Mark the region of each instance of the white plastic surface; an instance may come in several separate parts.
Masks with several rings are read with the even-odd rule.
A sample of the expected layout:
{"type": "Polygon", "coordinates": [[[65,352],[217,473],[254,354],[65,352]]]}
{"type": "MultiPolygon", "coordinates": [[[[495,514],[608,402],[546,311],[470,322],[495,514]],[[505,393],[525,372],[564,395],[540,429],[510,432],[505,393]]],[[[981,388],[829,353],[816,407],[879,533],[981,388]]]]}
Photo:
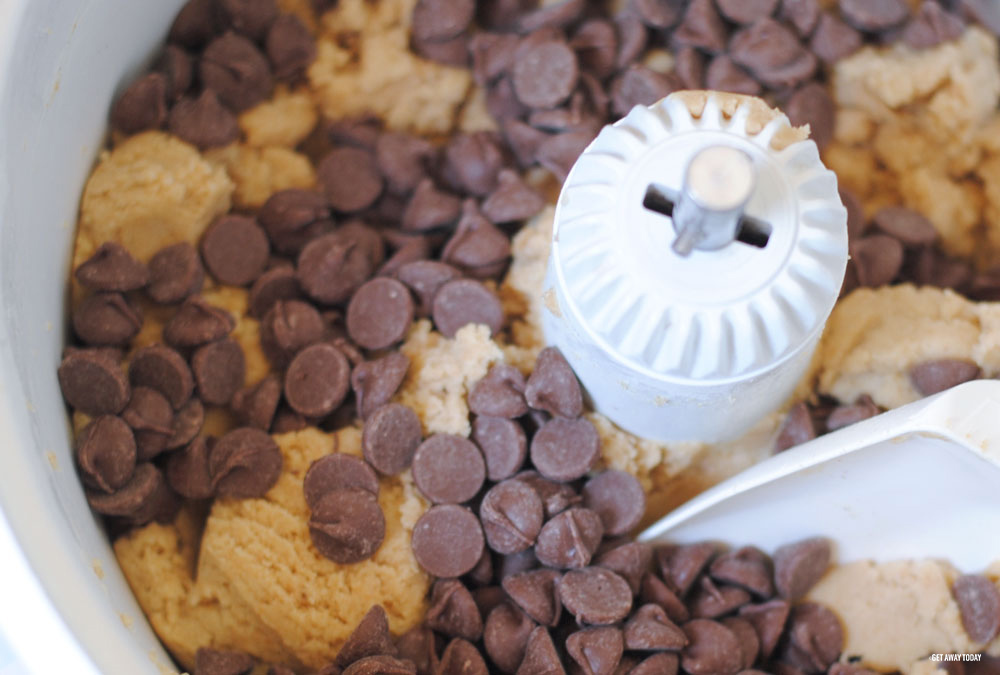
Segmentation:
{"type": "Polygon", "coordinates": [[[618,123],[604,128],[575,164],[559,196],[547,275],[543,325],[548,343],[558,345],[577,372],[596,408],[633,433],[652,439],[717,441],[735,438],[784,401],[798,382],[838,295],[847,261],[846,212],[838,196],[836,176],[822,165],[815,143],[807,139],[775,152],[770,141],[789,121],[781,114],[755,136],[745,132],[750,107],[743,105],[727,120],[711,95],[700,118],[693,118],[683,100],[671,96],[648,108],[639,106],[618,123]],[[650,184],[678,193],[691,157],[711,146],[727,146],[743,152],[753,160],[756,185],[745,212],[773,228],[766,248],[735,243],[718,250],[696,250],[684,258],[670,251],[676,235],[670,218],[642,206],[650,184]]]}
{"type": "Polygon", "coordinates": [[[995,533],[1000,532],[1000,381],[976,381],[831,433],[766,460],[711,489],[664,517],[641,535],[643,540],[685,543],[706,540],[722,541],[734,546],[754,544],[766,551],[805,537],[826,536],[834,540],[839,563],[865,559],[881,561],[915,558],[945,558],[967,573],[982,571],[1000,555],[995,533]]]}
{"type": "Polygon", "coordinates": [[[69,424],[55,376],[63,341],[65,283],[81,189],[104,139],[108,108],[115,92],[153,56],[182,0],[127,2],[119,0],[0,0],[0,449],[0,561],[0,628],[31,672],[39,674],[161,675],[171,665],[124,581],[105,536],[87,506],[73,466],[69,424]]]}

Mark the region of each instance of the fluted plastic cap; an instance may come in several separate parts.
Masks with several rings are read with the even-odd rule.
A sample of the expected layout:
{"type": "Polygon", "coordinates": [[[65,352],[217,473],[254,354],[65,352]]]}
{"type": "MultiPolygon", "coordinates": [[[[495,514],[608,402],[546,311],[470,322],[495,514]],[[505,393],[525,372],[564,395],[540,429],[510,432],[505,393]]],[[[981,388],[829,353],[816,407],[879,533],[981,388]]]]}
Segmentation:
{"type": "Polygon", "coordinates": [[[748,99],[729,116],[723,114],[715,94],[709,95],[700,117],[693,116],[683,97],[672,95],[650,107],[636,107],[625,118],[603,130],[575,164],[564,185],[557,208],[550,266],[564,307],[608,356],[638,372],[663,380],[716,382],[748,379],[784,360],[819,333],[839,295],[847,259],[846,211],[838,195],[836,175],[822,165],[815,142],[802,139],[778,150],[771,140],[791,130],[788,118],[779,114],[755,134],[747,133],[747,123],[753,109],[748,99]],[[764,248],[736,241],[718,250],[696,250],[684,258],[670,250],[676,236],[670,217],[643,206],[649,185],[668,193],[680,191],[690,159],[702,149],[721,145],[743,150],[753,162],[757,182],[744,213],[771,228],[764,248]]]}

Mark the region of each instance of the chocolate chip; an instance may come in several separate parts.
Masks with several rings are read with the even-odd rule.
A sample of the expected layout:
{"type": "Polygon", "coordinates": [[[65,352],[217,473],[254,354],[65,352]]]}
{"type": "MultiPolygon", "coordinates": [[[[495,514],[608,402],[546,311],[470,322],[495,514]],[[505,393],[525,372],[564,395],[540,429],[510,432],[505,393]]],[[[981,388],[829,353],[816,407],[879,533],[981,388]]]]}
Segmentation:
{"type": "MultiPolygon", "coordinates": [[[[342,675],[415,675],[416,671],[414,664],[385,655],[366,657],[352,664],[342,671],[342,675]]],[[[330,675],[338,675],[340,669],[330,672],[330,675]]],[[[317,675],[327,675],[326,671],[320,671],[317,675]]]]}
{"type": "Polygon", "coordinates": [[[179,43],[191,48],[198,48],[203,46],[215,35],[219,28],[214,2],[210,0],[189,0],[179,10],[169,30],[168,37],[169,41],[179,43]]]}
{"type": "Polygon", "coordinates": [[[212,405],[228,405],[235,394],[244,384],[246,373],[246,360],[239,343],[229,337],[198,347],[191,359],[191,367],[201,400],[212,405]]]}
{"type": "Polygon", "coordinates": [[[321,340],[326,330],[326,326],[321,315],[311,304],[298,300],[280,300],[275,302],[265,315],[260,325],[260,341],[262,350],[272,364],[279,368],[285,367],[300,350],[321,340]]]}
{"type": "Polygon", "coordinates": [[[228,145],[239,138],[240,132],[235,116],[221,104],[215,91],[206,88],[197,98],[184,97],[171,108],[167,121],[167,126],[170,132],[179,138],[190,143],[203,150],[210,148],[228,145]]]}
{"type": "Polygon", "coordinates": [[[746,24],[751,24],[759,20],[771,17],[779,6],[779,0],[716,0],[717,4],[722,15],[729,20],[735,23],[746,24]]]}
{"type": "Polygon", "coordinates": [[[167,102],[176,102],[189,90],[193,81],[194,60],[182,47],[168,44],[155,66],[156,70],[162,73],[165,82],[167,102]]]}
{"type": "Polygon", "coordinates": [[[133,387],[148,387],[158,391],[167,397],[174,409],[180,409],[191,396],[194,386],[193,376],[184,358],[176,351],[162,344],[153,344],[139,349],[133,356],[128,369],[129,379],[133,387]]]}
{"type": "Polygon", "coordinates": [[[185,300],[174,315],[163,328],[163,338],[172,347],[194,347],[223,338],[229,334],[236,326],[236,321],[230,313],[209,303],[199,296],[192,296],[185,300]]]}
{"type": "Polygon", "coordinates": [[[563,512],[554,517],[546,523],[538,535],[535,552],[540,562],[553,568],[580,568],[589,564],[601,541],[603,529],[599,516],[589,509],[576,507],[563,512]]]}
{"type": "Polygon", "coordinates": [[[297,274],[301,287],[312,298],[321,303],[334,304],[346,301],[372,274],[376,266],[370,250],[366,249],[359,230],[349,231],[343,229],[314,239],[302,249],[297,262],[297,274]]]}
{"type": "Polygon", "coordinates": [[[414,481],[420,491],[426,498],[435,503],[461,503],[469,500],[477,494],[485,479],[485,463],[479,449],[469,440],[460,436],[448,434],[435,434],[420,444],[413,455],[412,472],[414,481]]]}
{"type": "Polygon", "coordinates": [[[291,14],[282,14],[273,23],[267,33],[265,45],[265,49],[276,77],[285,80],[292,80],[301,77],[316,57],[316,46],[307,28],[298,17],[291,14]]]}
{"type": "Polygon", "coordinates": [[[468,324],[483,324],[489,328],[491,336],[499,332],[502,327],[504,316],[501,304],[495,293],[478,281],[470,279],[455,279],[442,284],[434,296],[432,311],[432,317],[437,328],[445,337],[452,338],[463,327],[468,324]]]}
{"type": "Polygon", "coordinates": [[[456,37],[469,27],[475,11],[475,0],[419,0],[413,8],[412,19],[412,31],[414,39],[422,41],[440,42],[456,37]]]}
{"type": "Polygon", "coordinates": [[[669,29],[676,25],[682,17],[685,3],[681,0],[629,0],[628,9],[633,12],[648,26],[655,29],[669,29]]]}
{"type": "Polygon", "coordinates": [[[279,300],[293,300],[301,297],[301,290],[293,267],[289,265],[283,265],[267,270],[257,278],[250,290],[248,310],[250,315],[261,320],[265,316],[270,308],[279,300]]]}
{"type": "Polygon", "coordinates": [[[74,331],[81,341],[91,346],[121,346],[126,344],[141,330],[143,319],[140,307],[131,303],[120,293],[105,292],[87,296],[73,311],[72,320],[74,331]]]}
{"type": "Polygon", "coordinates": [[[502,169],[498,175],[498,185],[482,204],[482,214],[491,221],[495,223],[503,223],[523,220],[533,217],[545,206],[544,200],[538,192],[524,183],[519,173],[511,169],[502,169]]]}
{"type": "Polygon", "coordinates": [[[517,606],[535,621],[546,626],[555,627],[559,622],[562,607],[558,592],[558,583],[561,576],[558,571],[550,569],[539,569],[520,572],[503,578],[501,583],[504,590],[517,606]]]}
{"type": "Polygon", "coordinates": [[[270,95],[273,84],[269,63],[257,47],[247,38],[232,32],[228,32],[207,44],[199,63],[199,75],[204,86],[218,94],[219,100],[235,112],[241,112],[264,100],[270,95]]]}
{"type": "Polygon", "coordinates": [[[512,477],[522,466],[527,454],[527,440],[523,428],[514,421],[503,418],[480,416],[473,421],[471,438],[481,450],[485,458],[488,479],[498,481],[512,477]]]}
{"type": "Polygon", "coordinates": [[[538,493],[543,502],[547,518],[551,518],[566,509],[581,502],[582,498],[569,485],[542,477],[538,472],[530,470],[518,473],[514,478],[527,483],[538,493]]]}
{"type": "Polygon", "coordinates": [[[742,658],[742,663],[741,665],[744,670],[751,668],[756,661],[760,648],[760,643],[756,632],[752,625],[746,620],[738,617],[728,617],[721,620],[721,623],[732,631],[739,641],[742,658]]]}
{"type": "Polygon", "coordinates": [[[372,467],[362,459],[341,453],[334,453],[320,458],[313,462],[306,473],[303,482],[304,497],[311,509],[327,492],[344,488],[362,488],[377,496],[379,491],[378,479],[372,467]]]}
{"type": "Polygon", "coordinates": [[[396,272],[397,278],[409,287],[417,297],[418,301],[415,312],[417,316],[425,316],[429,314],[433,305],[433,300],[439,289],[447,282],[460,277],[461,273],[455,268],[445,263],[431,260],[420,260],[402,265],[396,272]]]}
{"type": "Polygon", "coordinates": [[[433,675],[439,661],[435,645],[435,635],[425,626],[417,626],[403,634],[396,640],[397,654],[400,659],[409,660],[415,664],[418,675],[433,675]]]}
{"type": "Polygon", "coordinates": [[[867,395],[863,395],[854,404],[837,406],[832,411],[826,421],[826,426],[828,431],[833,431],[878,415],[881,411],[867,395]]]}
{"type": "Polygon", "coordinates": [[[147,295],[155,302],[162,304],[172,304],[180,302],[189,296],[200,291],[204,280],[204,271],[200,257],[197,251],[190,243],[183,242],[160,249],[149,261],[149,284],[145,290],[147,295]]]}
{"type": "Polygon", "coordinates": [[[916,390],[923,396],[928,396],[978,378],[982,375],[978,365],[971,361],[960,359],[938,359],[921,362],[911,367],[909,373],[910,380],[916,390]]]}
{"type": "Polygon", "coordinates": [[[830,542],[824,538],[811,538],[783,546],[776,550],[773,557],[775,586],[779,594],[787,600],[797,600],[805,595],[808,591],[823,575],[830,565],[831,553],[830,542]]]}
{"type": "Polygon", "coordinates": [[[565,641],[566,652],[576,663],[584,675],[612,675],[621,660],[625,646],[622,630],[616,627],[606,626],[579,630],[569,635],[565,641]]]}
{"type": "Polygon", "coordinates": [[[72,408],[93,417],[105,414],[117,414],[125,407],[131,395],[129,384],[117,360],[103,349],[75,349],[67,351],[58,368],[58,379],[63,396],[72,408]]]}
{"type": "Polygon", "coordinates": [[[802,401],[792,406],[788,413],[776,439],[774,452],[778,453],[816,438],[816,433],[813,421],[807,406],[802,401]]]}
{"type": "Polygon", "coordinates": [[[255,665],[255,661],[253,657],[246,653],[238,651],[220,650],[201,646],[196,652],[195,659],[195,675],[249,675],[255,665]]]}
{"type": "Polygon", "coordinates": [[[822,151],[833,139],[836,109],[834,102],[824,85],[815,82],[811,82],[797,89],[789,99],[784,108],[786,114],[793,125],[798,126],[806,124],[810,125],[810,136],[822,151]]]}
{"type": "Polygon", "coordinates": [[[915,211],[902,207],[891,206],[883,208],[876,212],[872,219],[876,227],[886,234],[897,239],[906,246],[916,247],[921,246],[931,246],[937,239],[937,232],[933,224],[923,215],[915,211]]]}
{"type": "Polygon", "coordinates": [[[989,0],[958,0],[958,5],[964,14],[973,20],[981,24],[996,35],[1000,35],[1000,8],[994,3],[989,0]]]}
{"type": "Polygon", "coordinates": [[[528,485],[520,481],[506,480],[496,485],[485,494],[480,505],[479,513],[488,546],[495,551],[502,554],[513,554],[529,548],[534,544],[542,526],[544,514],[541,500],[536,492],[528,485]]]}
{"type": "Polygon", "coordinates": [[[692,616],[698,618],[715,619],[732,612],[750,601],[751,597],[749,593],[742,588],[731,586],[717,586],[709,576],[701,576],[688,601],[689,608],[692,616]]]}
{"type": "Polygon", "coordinates": [[[523,659],[528,640],[536,625],[523,611],[506,602],[501,602],[487,615],[483,635],[483,640],[485,651],[492,661],[503,673],[514,674],[523,659]]]}
{"type": "Polygon", "coordinates": [[[383,191],[383,179],[377,167],[374,154],[367,150],[354,147],[341,147],[330,151],[317,165],[317,178],[334,209],[341,212],[354,212],[362,210],[372,205],[383,191]]]}
{"type": "Polygon", "coordinates": [[[679,78],[685,89],[702,89],[705,83],[705,63],[703,55],[696,49],[692,47],[683,47],[676,53],[674,71],[679,78]]]}
{"type": "Polygon", "coordinates": [[[820,16],[820,8],[818,0],[782,0],[779,18],[791,24],[796,30],[800,36],[804,38],[810,35],[816,26],[820,16]]]}
{"type": "Polygon", "coordinates": [[[579,73],[576,55],[564,40],[552,39],[538,42],[518,51],[511,69],[511,81],[518,99],[524,104],[532,108],[551,108],[558,105],[569,97],[576,85],[579,73]]]}
{"type": "Polygon", "coordinates": [[[813,53],[827,64],[832,64],[852,54],[863,45],[863,38],[859,32],[828,12],[822,12],[809,43],[809,47],[813,53]]]}
{"type": "Polygon", "coordinates": [[[164,515],[164,511],[171,501],[172,494],[160,470],[147,461],[138,464],[129,480],[111,495],[87,489],[86,494],[88,503],[93,510],[104,515],[122,517],[137,525],[144,524],[156,517],[164,515]]]}
{"type": "Polygon", "coordinates": [[[518,369],[508,364],[498,363],[492,366],[485,376],[476,383],[468,394],[468,402],[470,410],[477,415],[513,419],[526,413],[528,409],[524,395],[526,383],[524,377],[518,369]]]}
{"type": "Polygon", "coordinates": [[[485,586],[493,583],[494,579],[494,569],[492,555],[490,551],[484,549],[483,553],[477,565],[465,576],[466,582],[472,585],[485,586]]]}
{"type": "Polygon", "coordinates": [[[465,134],[458,134],[452,137],[445,149],[445,172],[454,179],[456,186],[466,193],[482,197],[492,192],[497,186],[497,175],[503,166],[503,156],[494,133],[489,132],[476,132],[465,134]]]}
{"type": "Polygon", "coordinates": [[[282,467],[282,455],[276,442],[266,433],[258,429],[243,427],[228,432],[215,442],[210,451],[209,461],[210,473],[218,495],[240,498],[251,498],[262,497],[278,480],[282,467]]]}
{"type": "Polygon", "coordinates": [[[711,564],[708,571],[713,580],[722,583],[732,584],[743,588],[762,598],[768,598],[772,596],[775,590],[772,581],[772,561],[765,553],[752,546],[746,546],[719,555],[711,564]]]}
{"type": "Polygon", "coordinates": [[[388,132],[379,136],[375,146],[376,165],[385,178],[389,191],[398,195],[409,195],[423,179],[427,177],[428,165],[434,156],[434,146],[426,139],[404,133],[388,132]]]}
{"type": "Polygon", "coordinates": [[[403,339],[410,327],[414,311],[413,302],[407,287],[397,280],[383,277],[379,277],[366,282],[354,294],[348,306],[346,318],[347,330],[352,340],[362,347],[373,350],[383,349],[403,339]]]}
{"type": "Polygon", "coordinates": [[[342,646],[334,662],[338,666],[345,668],[354,662],[373,656],[393,656],[397,654],[389,629],[387,614],[381,605],[373,605],[366,613],[342,646]]]}
{"type": "Polygon", "coordinates": [[[970,575],[960,576],[953,584],[952,593],[959,608],[963,626],[972,642],[986,644],[1000,633],[1000,592],[990,579],[982,575],[970,575]]]}
{"type": "Polygon", "coordinates": [[[208,228],[203,236],[200,248],[205,264],[209,271],[220,283],[235,286],[247,286],[259,277],[267,265],[270,249],[266,233],[253,218],[234,214],[227,214],[215,220],[208,228]]]}
{"type": "Polygon", "coordinates": [[[483,632],[483,620],[470,592],[461,582],[455,579],[441,579],[436,581],[432,587],[429,607],[425,616],[425,622],[428,627],[448,637],[456,637],[475,642],[479,640],[483,632]]]}
{"type": "Polygon", "coordinates": [[[129,85],[111,108],[110,121],[113,129],[124,134],[134,134],[142,131],[161,128],[167,118],[166,99],[166,80],[162,74],[153,72],[142,76],[129,85]]]}
{"type": "Polygon", "coordinates": [[[441,260],[457,268],[469,276],[483,278],[500,275],[510,255],[510,241],[507,236],[481,214],[475,200],[468,199],[463,206],[463,214],[454,233],[445,246],[441,254],[441,260]]]}
{"type": "Polygon", "coordinates": [[[350,365],[342,352],[332,345],[323,343],[311,345],[299,351],[290,364],[285,374],[284,391],[286,400],[295,411],[307,417],[322,417],[334,411],[344,400],[348,391],[350,372],[350,365]]]}
{"type": "Polygon", "coordinates": [[[588,624],[603,625],[616,623],[627,617],[632,605],[632,597],[627,582],[614,572],[600,567],[587,567],[582,569],[573,569],[565,573],[558,586],[559,596],[567,610],[576,617],[577,621],[588,624]]]}
{"type": "Polygon", "coordinates": [[[630,541],[607,550],[598,549],[594,564],[614,571],[625,579],[634,595],[638,595],[640,591],[642,578],[650,567],[652,555],[651,549],[647,543],[630,541]]]}
{"type": "Polygon", "coordinates": [[[804,657],[812,672],[825,670],[839,658],[843,645],[843,631],[839,619],[827,608],[819,604],[806,602],[797,605],[792,608],[788,626],[789,646],[798,652],[797,656],[804,657]]]}
{"type": "Polygon", "coordinates": [[[739,617],[748,621],[753,627],[757,634],[760,645],[760,658],[765,660],[769,658],[784,631],[790,611],[790,604],[783,600],[772,600],[766,603],[745,605],[739,609],[739,617]]]}
{"type": "Polygon", "coordinates": [[[928,49],[943,43],[954,40],[961,36],[964,31],[964,23],[960,17],[944,9],[939,3],[932,0],[924,0],[917,13],[906,25],[902,33],[902,40],[905,44],[913,49],[928,49]]]}
{"type": "Polygon", "coordinates": [[[569,481],[582,477],[590,470],[600,455],[600,440],[596,430],[589,420],[582,418],[574,420],[555,418],[545,423],[535,434],[531,442],[530,451],[531,460],[541,475],[552,480],[561,481],[569,481]]]}
{"type": "Polygon", "coordinates": [[[211,442],[204,437],[198,436],[183,448],[170,454],[166,464],[166,477],[171,488],[183,497],[196,500],[210,498],[214,493],[214,489],[209,464],[209,459],[211,448],[211,442]]]}
{"type": "Polygon", "coordinates": [[[415,524],[411,540],[414,556],[423,569],[434,576],[447,578],[461,576],[475,567],[483,553],[484,537],[479,521],[470,509],[452,504],[432,506],[415,524]]]}
{"type": "Polygon", "coordinates": [[[705,73],[705,87],[715,90],[750,95],[759,95],[762,89],[761,84],[748,73],[746,69],[736,64],[728,54],[719,54],[712,58],[705,73]]]}
{"type": "Polygon", "coordinates": [[[530,634],[526,645],[524,657],[517,671],[517,675],[563,675],[565,671],[560,661],[554,644],[546,627],[538,626],[530,634]]]}
{"type": "Polygon", "coordinates": [[[234,30],[256,41],[262,40],[273,23],[278,17],[278,8],[274,0],[217,0],[217,5],[223,22],[234,30]]]}
{"type": "Polygon", "coordinates": [[[97,249],[94,254],[76,268],[75,277],[80,284],[87,288],[97,291],[113,291],[124,292],[141,288],[149,282],[149,271],[146,266],[137,260],[120,244],[113,242],[106,242],[97,249]]]}
{"type": "MultiPolygon", "coordinates": [[[[633,668],[627,671],[628,675],[676,675],[679,667],[679,660],[677,655],[672,653],[662,652],[648,657],[633,668]]],[[[744,673],[744,675],[753,675],[750,673],[744,673]]]]}
{"type": "Polygon", "coordinates": [[[685,671],[694,675],[704,675],[710,673],[735,673],[740,669],[742,658],[740,641],[734,633],[720,622],[704,619],[695,619],[681,626],[689,641],[681,655],[681,665],[685,671]]]}
{"type": "Polygon", "coordinates": [[[715,556],[717,550],[713,544],[705,542],[677,546],[668,546],[657,549],[656,556],[662,578],[676,591],[679,596],[684,596],[701,573],[715,556]]]}
{"type": "Polygon", "coordinates": [[[461,200],[457,197],[436,188],[432,180],[427,177],[418,183],[405,209],[402,220],[402,229],[410,231],[424,231],[448,225],[455,222],[459,217],[461,210],[461,200]]]}
{"type": "Polygon", "coordinates": [[[673,622],[669,619],[663,608],[656,604],[647,604],[638,608],[624,626],[625,647],[630,650],[682,650],[687,644],[688,640],[683,631],[673,622]]]}
{"type": "Polygon", "coordinates": [[[148,461],[164,450],[173,433],[174,415],[170,402],[157,390],[146,387],[134,387],[129,403],[121,413],[121,417],[134,431],[139,461],[148,461]]]}
{"type": "Polygon", "coordinates": [[[135,470],[137,459],[137,451],[136,442],[132,431],[122,418],[112,415],[102,415],[91,421],[80,433],[76,441],[75,457],[85,484],[111,494],[126,484],[135,470]]]}
{"type": "Polygon", "coordinates": [[[905,0],[838,0],[839,9],[842,15],[847,21],[860,30],[868,32],[880,32],[899,25],[909,17],[909,9],[905,0]]]}
{"type": "Polygon", "coordinates": [[[690,618],[688,609],[672,590],[659,578],[651,573],[645,573],[642,577],[639,595],[643,603],[654,603],[663,608],[669,618],[676,623],[686,622],[690,618]]]}
{"type": "Polygon", "coordinates": [[[329,232],[333,228],[329,200],[322,194],[311,190],[297,189],[285,189],[272,194],[258,211],[257,220],[266,231],[274,247],[280,252],[293,254],[299,252],[306,243],[316,237],[329,232]]]}
{"type": "Polygon", "coordinates": [[[624,116],[634,107],[638,105],[647,106],[657,102],[674,91],[681,88],[680,82],[673,77],[659,73],[641,64],[632,64],[615,78],[611,83],[610,90],[613,112],[619,116],[624,116]]]}
{"type": "Polygon", "coordinates": [[[489,671],[478,649],[471,643],[461,638],[454,638],[447,646],[442,654],[438,670],[436,671],[438,675],[487,675],[489,671]]]}
{"type": "Polygon", "coordinates": [[[326,125],[326,133],[331,143],[335,145],[346,145],[370,150],[374,150],[378,138],[382,130],[383,124],[380,118],[372,114],[364,114],[356,117],[349,117],[336,120],[326,125]]]}
{"type": "Polygon", "coordinates": [[[575,50],[580,67],[600,79],[607,78],[617,70],[618,38],[615,24],[605,18],[594,18],[584,22],[576,29],[569,44],[575,50]]]}
{"type": "Polygon", "coordinates": [[[391,403],[382,406],[369,415],[365,422],[362,437],[362,448],[365,458],[376,470],[385,475],[395,475],[410,467],[422,438],[422,432],[419,419],[413,409],[398,403],[391,403]]]}
{"type": "Polygon", "coordinates": [[[278,376],[271,374],[254,385],[239,390],[233,395],[230,406],[243,425],[260,429],[265,431],[269,430],[281,398],[282,384],[278,376]]]}
{"type": "Polygon", "coordinates": [[[352,371],[351,383],[360,417],[365,420],[375,411],[387,403],[396,393],[403,381],[409,366],[409,358],[399,352],[391,352],[382,358],[357,364],[352,371]]]}
{"type": "Polygon", "coordinates": [[[285,406],[280,406],[272,423],[271,432],[275,434],[280,434],[299,431],[303,430],[309,425],[305,417],[285,406]]]}
{"type": "Polygon", "coordinates": [[[524,395],[528,405],[537,410],[543,410],[551,414],[567,418],[576,418],[583,412],[582,392],[578,381],[571,367],[556,347],[546,347],[538,355],[534,369],[527,381],[524,390],[524,395]]]}
{"type": "Polygon", "coordinates": [[[339,564],[352,564],[370,558],[381,545],[385,535],[385,519],[374,494],[362,488],[346,487],[331,490],[322,495],[312,508],[312,514],[309,521],[310,535],[314,545],[321,554],[339,564]]]}
{"type": "Polygon", "coordinates": [[[583,505],[598,514],[604,527],[605,536],[614,536],[626,534],[637,527],[645,512],[646,501],[644,491],[636,478],[627,472],[616,470],[605,470],[587,482],[582,489],[583,505]]]}
{"type": "Polygon", "coordinates": [[[519,553],[501,557],[496,574],[496,578],[501,582],[508,577],[526,571],[536,569],[539,565],[533,549],[528,549],[519,553]]]}
{"type": "Polygon", "coordinates": [[[681,46],[690,46],[714,53],[724,51],[728,40],[728,33],[724,21],[717,11],[713,0],[692,0],[687,9],[680,24],[676,29],[673,36],[674,41],[681,46]]]}
{"type": "Polygon", "coordinates": [[[816,71],[817,63],[815,56],[802,45],[793,31],[783,24],[769,17],[735,33],[730,42],[730,52],[734,62],[745,67],[765,85],[774,88],[796,86],[808,80],[816,71]]]}

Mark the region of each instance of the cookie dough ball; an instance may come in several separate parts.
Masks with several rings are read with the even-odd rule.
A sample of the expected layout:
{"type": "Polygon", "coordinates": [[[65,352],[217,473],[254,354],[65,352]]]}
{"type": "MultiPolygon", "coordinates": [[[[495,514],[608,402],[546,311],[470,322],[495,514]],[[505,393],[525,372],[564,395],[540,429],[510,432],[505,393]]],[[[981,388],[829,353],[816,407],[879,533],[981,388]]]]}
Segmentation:
{"type": "Polygon", "coordinates": [[[399,635],[422,621],[429,581],[413,557],[410,545],[411,529],[426,507],[408,475],[380,479],[379,503],[386,516],[386,540],[368,562],[341,566],[322,556],[311,544],[308,526],[309,511],[303,496],[302,479],[311,462],[336,450],[361,457],[360,431],[349,427],[330,435],[314,429],[276,436],[284,461],[281,478],[263,499],[218,500],[213,504],[197,552],[197,569],[192,575],[196,538],[183,536],[180,520],[169,526],[151,525],[132,532],[115,542],[115,550],[127,579],[158,635],[184,666],[191,669],[196,648],[206,646],[245,651],[262,660],[316,669],[331,661],[359,621],[374,603],[385,606],[391,631],[399,635]]]}
{"type": "Polygon", "coordinates": [[[361,0],[343,0],[322,17],[322,32],[317,45],[317,58],[308,71],[310,85],[326,118],[337,119],[370,113],[380,116],[389,129],[426,134],[445,133],[452,129],[472,84],[469,70],[449,67],[420,58],[409,50],[409,23],[415,0],[387,0],[377,3],[361,0]]]}
{"type": "Polygon", "coordinates": [[[202,233],[212,220],[229,209],[234,185],[223,169],[205,160],[193,146],[162,132],[152,131],[130,137],[100,159],[84,189],[74,261],[74,267],[89,257],[102,242],[113,241],[120,243],[144,263],[158,250],[166,245],[186,241],[196,245],[202,233]]]}

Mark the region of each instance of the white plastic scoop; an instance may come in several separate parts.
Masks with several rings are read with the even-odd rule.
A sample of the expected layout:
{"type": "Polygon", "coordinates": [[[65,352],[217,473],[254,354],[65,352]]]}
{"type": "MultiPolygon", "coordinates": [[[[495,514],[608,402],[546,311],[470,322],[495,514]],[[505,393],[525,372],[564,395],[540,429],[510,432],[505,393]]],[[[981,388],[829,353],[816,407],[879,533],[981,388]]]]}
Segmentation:
{"type": "Polygon", "coordinates": [[[733,546],[754,545],[766,551],[806,537],[827,536],[835,542],[840,563],[869,558],[878,561],[918,558],[946,558],[965,572],[980,572],[1000,555],[1000,382],[974,381],[829,434],[776,455],[718,485],[670,513],[641,534],[640,540],[686,543],[708,540],[724,542],[733,546]]]}

